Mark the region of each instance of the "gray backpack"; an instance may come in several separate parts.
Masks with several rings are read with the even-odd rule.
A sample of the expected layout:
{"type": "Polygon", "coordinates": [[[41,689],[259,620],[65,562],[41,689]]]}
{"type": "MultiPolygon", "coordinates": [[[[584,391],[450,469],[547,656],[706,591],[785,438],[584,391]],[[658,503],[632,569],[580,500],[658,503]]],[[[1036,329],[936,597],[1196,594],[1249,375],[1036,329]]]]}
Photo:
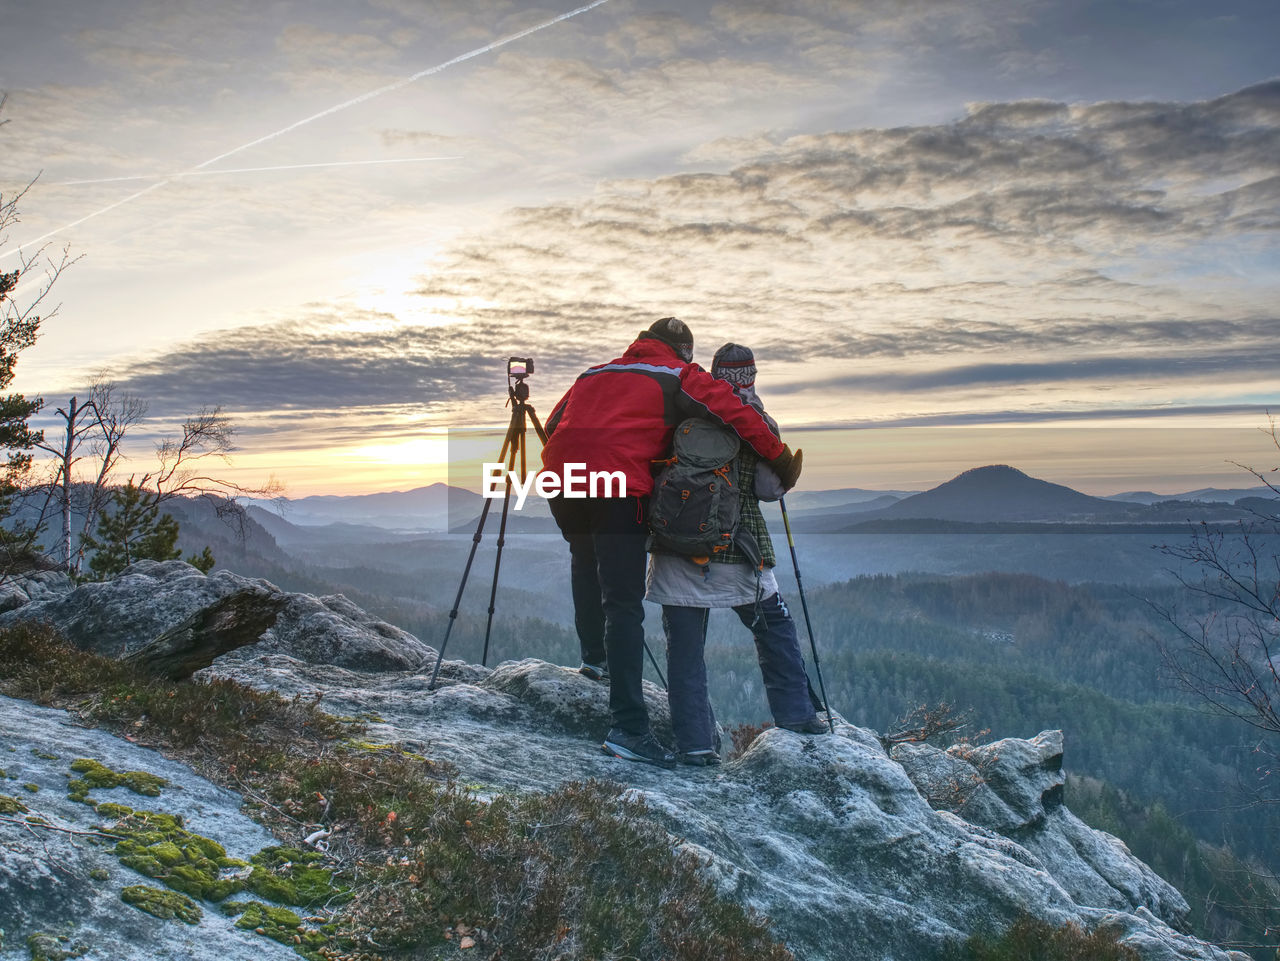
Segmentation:
{"type": "Polygon", "coordinates": [[[689,417],[678,426],[674,435],[672,456],[656,478],[650,501],[651,547],[693,557],[709,556],[726,550],[735,543],[751,557],[759,555],[754,540],[746,531],[739,531],[740,489],[738,466],[739,438],[730,430],[705,419],[689,417]]]}

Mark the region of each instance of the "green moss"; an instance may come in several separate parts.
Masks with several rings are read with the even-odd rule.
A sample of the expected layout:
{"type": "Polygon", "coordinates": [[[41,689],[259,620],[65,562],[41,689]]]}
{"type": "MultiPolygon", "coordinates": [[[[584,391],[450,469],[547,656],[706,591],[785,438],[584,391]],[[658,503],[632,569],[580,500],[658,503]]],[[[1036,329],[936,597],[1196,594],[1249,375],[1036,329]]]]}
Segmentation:
{"type": "Polygon", "coordinates": [[[30,951],[32,961],[66,961],[84,956],[90,948],[80,943],[72,943],[68,936],[56,936],[38,931],[27,938],[27,944],[30,951]]]}
{"type": "Polygon", "coordinates": [[[189,832],[184,828],[181,817],[163,812],[139,811],[120,805],[101,804],[97,812],[115,818],[115,823],[105,826],[113,834],[122,837],[113,850],[123,865],[161,882],[173,890],[197,899],[218,902],[243,890],[246,885],[241,878],[223,876],[224,871],[246,865],[227,856],[224,847],[214,840],[189,832]]]}
{"type": "Polygon", "coordinates": [[[167,779],[151,773],[142,771],[117,772],[94,760],[83,758],[72,762],[71,769],[81,775],[80,779],[73,780],[70,786],[72,793],[87,793],[88,788],[102,788],[107,789],[124,786],[136,794],[153,797],[159,796],[162,788],[168,785],[167,779]],[[81,786],[88,786],[85,790],[81,792],[81,786]]]}
{"type": "Polygon", "coordinates": [[[89,871],[89,876],[92,880],[99,881],[106,881],[110,879],[110,874],[105,868],[94,868],[89,871]]]}
{"type": "Polygon", "coordinates": [[[290,947],[305,958],[320,960],[324,957],[318,953],[320,949],[331,943],[328,934],[320,930],[307,928],[297,914],[284,908],[272,907],[256,901],[241,906],[243,911],[235,927],[253,931],[290,947]]]}
{"type": "Polygon", "coordinates": [[[187,860],[184,850],[171,841],[163,841],[149,846],[149,854],[164,865],[172,866],[180,864],[187,860]]]}
{"type": "Polygon", "coordinates": [[[189,924],[198,924],[204,914],[201,907],[191,899],[179,893],[145,885],[126,886],[121,893],[121,899],[126,903],[163,920],[179,920],[189,924]]]}
{"type": "Polygon", "coordinates": [[[34,756],[41,759],[53,761],[59,760],[58,756],[56,755],[44,752],[36,748],[32,748],[30,753],[34,756]]]}
{"type": "Polygon", "coordinates": [[[136,771],[124,772],[124,786],[136,794],[154,797],[160,795],[161,789],[169,784],[168,780],[150,772],[136,771]]]}
{"type": "Polygon", "coordinates": [[[347,900],[348,890],[335,885],[333,871],[317,865],[325,857],[318,852],[286,847],[267,847],[251,858],[254,867],[246,883],[247,889],[263,898],[285,904],[306,907],[323,903],[347,900]]]}
{"type": "Polygon", "coordinates": [[[0,795],[0,815],[9,815],[27,812],[28,808],[20,801],[13,797],[5,795],[0,795]]]}
{"type": "Polygon", "coordinates": [[[23,784],[24,789],[31,793],[37,793],[40,789],[39,785],[31,782],[23,784]]]}

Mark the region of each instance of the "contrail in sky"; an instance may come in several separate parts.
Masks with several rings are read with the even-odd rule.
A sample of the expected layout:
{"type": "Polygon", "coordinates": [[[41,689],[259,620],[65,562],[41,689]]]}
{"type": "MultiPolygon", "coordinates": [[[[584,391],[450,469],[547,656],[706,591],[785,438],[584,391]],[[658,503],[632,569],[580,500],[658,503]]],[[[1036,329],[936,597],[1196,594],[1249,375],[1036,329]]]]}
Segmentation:
{"type": "Polygon", "coordinates": [[[215,176],[219,175],[319,168],[411,163],[434,161],[447,161],[464,159],[460,156],[442,156],[436,157],[402,158],[291,164],[285,165],[207,170],[192,170],[165,175],[129,176],[68,181],[51,184],[49,186],[73,186],[144,180],[164,180],[168,182],[181,178],[196,176],[215,176]]]}
{"type": "Polygon", "coordinates": [[[197,173],[217,162],[286,134],[303,126],[406,86],[428,76],[439,73],[450,67],[485,54],[600,6],[609,0],[595,0],[589,3],[519,32],[504,37],[444,62],[304,118],[287,126],[202,162],[182,174],[167,178],[110,205],[0,254],[0,259],[14,254],[134,200],[144,195],[167,185],[179,176],[197,173]]]}

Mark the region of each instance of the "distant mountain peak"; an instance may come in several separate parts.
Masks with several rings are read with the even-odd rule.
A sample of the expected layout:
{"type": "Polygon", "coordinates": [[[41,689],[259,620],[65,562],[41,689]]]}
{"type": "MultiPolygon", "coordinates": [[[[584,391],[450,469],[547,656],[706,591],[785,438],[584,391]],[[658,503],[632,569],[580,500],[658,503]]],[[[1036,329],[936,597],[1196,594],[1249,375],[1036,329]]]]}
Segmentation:
{"type": "Polygon", "coordinates": [[[932,489],[906,498],[876,514],[881,517],[924,518],[970,522],[985,521],[1056,521],[1118,514],[1125,509],[1112,502],[1090,496],[1065,486],[1035,478],[1009,465],[997,464],[969,469],[932,489]]]}
{"type": "Polygon", "coordinates": [[[1030,480],[1036,480],[1022,471],[1006,464],[998,464],[972,468],[964,471],[951,480],[953,482],[963,479],[976,480],[1008,479],[1019,478],[1030,480]]]}
{"type": "Polygon", "coordinates": [[[963,472],[958,476],[968,475],[993,474],[1001,472],[1006,472],[1023,476],[1029,476],[1025,472],[1006,464],[993,464],[971,468],[963,472]]]}

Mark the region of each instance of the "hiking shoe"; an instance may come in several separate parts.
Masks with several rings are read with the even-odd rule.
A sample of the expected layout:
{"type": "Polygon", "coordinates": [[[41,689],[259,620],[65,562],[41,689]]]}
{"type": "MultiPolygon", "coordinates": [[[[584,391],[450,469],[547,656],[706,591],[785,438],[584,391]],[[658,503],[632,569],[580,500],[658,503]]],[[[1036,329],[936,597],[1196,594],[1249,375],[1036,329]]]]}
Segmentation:
{"type": "Polygon", "coordinates": [[[777,726],[790,731],[803,734],[824,734],[829,733],[829,727],[827,723],[823,721],[815,715],[809,719],[801,722],[785,724],[778,724],[777,726]]]}
{"type": "Polygon", "coordinates": [[[689,752],[677,752],[676,757],[677,763],[692,766],[713,766],[721,764],[721,756],[713,749],[703,749],[689,752]]]}
{"type": "Polygon", "coordinates": [[[607,665],[602,664],[598,665],[583,661],[580,665],[578,672],[582,675],[594,681],[603,681],[609,679],[609,673],[607,665]]]}
{"type": "Polygon", "coordinates": [[[601,747],[605,754],[632,761],[656,765],[665,768],[674,768],[676,761],[674,753],[668,749],[649,732],[642,734],[629,734],[615,728],[610,730],[601,747]]]}

